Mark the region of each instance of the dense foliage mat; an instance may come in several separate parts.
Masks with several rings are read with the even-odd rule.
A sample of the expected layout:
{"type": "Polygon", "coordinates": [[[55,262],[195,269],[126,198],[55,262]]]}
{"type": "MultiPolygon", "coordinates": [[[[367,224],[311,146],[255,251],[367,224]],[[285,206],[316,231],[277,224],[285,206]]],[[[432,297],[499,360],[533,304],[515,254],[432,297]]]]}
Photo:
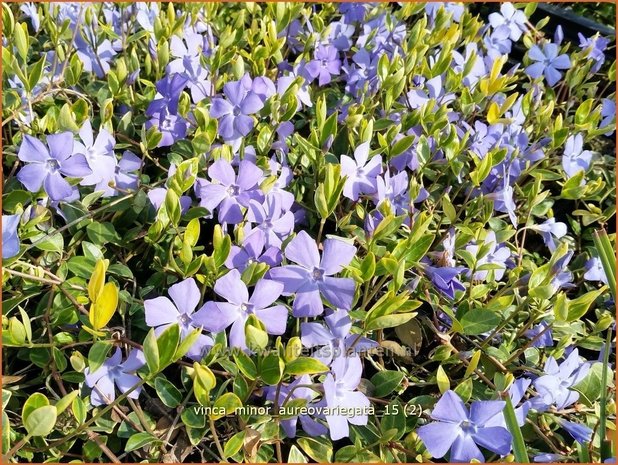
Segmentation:
{"type": "Polygon", "coordinates": [[[614,420],[615,238],[615,65],[613,40],[597,35],[568,42],[561,28],[544,33],[545,21],[529,22],[536,5],[502,4],[484,20],[463,4],[139,3],[3,4],[3,193],[2,446],[6,461],[237,462],[612,461],[614,420]]]}

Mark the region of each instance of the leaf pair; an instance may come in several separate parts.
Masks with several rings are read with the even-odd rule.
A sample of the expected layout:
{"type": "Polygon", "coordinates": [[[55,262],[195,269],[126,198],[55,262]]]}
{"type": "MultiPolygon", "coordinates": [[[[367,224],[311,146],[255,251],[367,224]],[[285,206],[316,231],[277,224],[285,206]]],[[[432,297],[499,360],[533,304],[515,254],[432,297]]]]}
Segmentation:
{"type": "Polygon", "coordinates": [[[94,330],[97,331],[106,326],[114,314],[116,310],[118,302],[118,289],[113,282],[105,283],[105,276],[108,265],[108,260],[99,260],[96,265],[88,285],[88,293],[91,303],[89,314],[89,320],[94,330]]]}

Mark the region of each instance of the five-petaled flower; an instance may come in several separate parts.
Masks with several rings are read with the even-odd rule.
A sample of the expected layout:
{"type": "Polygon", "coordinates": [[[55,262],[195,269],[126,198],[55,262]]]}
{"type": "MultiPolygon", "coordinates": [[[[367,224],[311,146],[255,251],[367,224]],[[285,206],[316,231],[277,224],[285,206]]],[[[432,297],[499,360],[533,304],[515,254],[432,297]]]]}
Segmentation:
{"type": "Polygon", "coordinates": [[[271,278],[284,284],[284,295],[296,294],[293,305],[293,315],[297,317],[316,316],[324,311],[321,295],[334,307],[347,310],[351,308],[356,286],[353,279],[332,277],[350,263],[356,252],[356,247],[340,239],[331,238],[324,240],[324,250],[321,258],[316,242],[304,231],[300,231],[288,244],[284,252],[286,259],[297,264],[270,269],[269,273],[271,278]]]}

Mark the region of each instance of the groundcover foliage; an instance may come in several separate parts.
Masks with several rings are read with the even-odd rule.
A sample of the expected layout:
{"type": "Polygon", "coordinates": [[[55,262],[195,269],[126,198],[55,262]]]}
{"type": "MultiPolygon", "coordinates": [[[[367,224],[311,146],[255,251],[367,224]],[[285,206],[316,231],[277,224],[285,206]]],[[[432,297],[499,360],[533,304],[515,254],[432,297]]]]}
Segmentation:
{"type": "Polygon", "coordinates": [[[3,336],[2,449],[8,461],[241,462],[604,461],[612,459],[615,404],[613,398],[615,151],[614,43],[598,35],[566,43],[560,28],[551,32],[527,20],[536,5],[501,4],[485,19],[462,4],[287,4],[3,3],[3,336]]]}

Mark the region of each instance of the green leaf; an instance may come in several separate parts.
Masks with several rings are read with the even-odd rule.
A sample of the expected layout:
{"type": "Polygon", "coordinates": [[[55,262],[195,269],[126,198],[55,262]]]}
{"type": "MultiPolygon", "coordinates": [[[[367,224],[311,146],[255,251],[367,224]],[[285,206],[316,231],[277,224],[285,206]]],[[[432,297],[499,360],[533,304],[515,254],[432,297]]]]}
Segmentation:
{"type": "Polygon", "coordinates": [[[381,329],[395,327],[404,324],[416,316],[416,313],[412,312],[410,313],[392,314],[378,317],[367,322],[366,329],[371,330],[381,329]]]}
{"type": "Polygon", "coordinates": [[[191,348],[195,343],[202,333],[200,329],[196,328],[189,333],[185,338],[180,341],[174,354],[172,360],[174,362],[185,356],[191,348]]]}
{"type": "Polygon", "coordinates": [[[24,424],[25,428],[30,436],[46,436],[53,431],[57,417],[57,410],[55,406],[48,405],[46,406],[40,407],[29,414],[24,424]]]}
{"type": "Polygon", "coordinates": [[[47,406],[49,405],[49,401],[45,395],[41,393],[34,393],[25,401],[22,410],[22,416],[21,414],[22,422],[25,424],[29,415],[34,411],[41,407],[47,406]]]}
{"type": "MultiPolygon", "coordinates": [[[[603,363],[594,363],[591,367],[588,373],[584,379],[572,388],[581,394],[580,401],[581,402],[590,407],[594,407],[594,402],[598,400],[606,390],[603,387],[603,363]]],[[[606,385],[605,388],[612,384],[607,382],[612,379],[611,374],[611,370],[608,371],[609,378],[605,380],[606,385]]]]}
{"type": "Polygon", "coordinates": [[[43,56],[40,60],[33,65],[29,72],[28,81],[28,90],[32,91],[36,85],[40,82],[42,76],[45,63],[47,60],[47,56],[43,56]]]}
{"type": "Polygon", "coordinates": [[[180,220],[181,214],[181,209],[180,200],[177,194],[171,188],[167,190],[165,200],[165,205],[166,211],[170,220],[174,226],[178,226],[180,220]]]}
{"type": "Polygon", "coordinates": [[[285,364],[281,358],[275,353],[269,354],[262,360],[260,374],[261,379],[268,385],[275,385],[280,382],[285,368],[285,364]]]}
{"type": "Polygon", "coordinates": [[[387,370],[385,371],[380,371],[371,378],[371,382],[375,387],[374,396],[379,398],[387,396],[397,388],[401,383],[405,376],[403,372],[392,370],[387,370]]]}
{"type": "Polygon", "coordinates": [[[151,374],[159,373],[159,362],[160,358],[156,335],[155,334],[154,329],[151,329],[147,335],[144,341],[143,346],[143,351],[146,361],[146,362],[151,374]]]}
{"type": "Polygon", "coordinates": [[[307,357],[298,357],[298,358],[286,364],[285,371],[286,374],[295,375],[314,374],[327,372],[329,371],[328,367],[321,362],[313,358],[307,357]]]}
{"type": "Polygon", "coordinates": [[[500,322],[500,318],[494,311],[479,308],[470,310],[464,314],[460,321],[463,327],[464,334],[471,335],[478,335],[493,330],[500,322]]]}
{"type": "Polygon", "coordinates": [[[127,452],[143,448],[143,447],[148,445],[155,446],[162,442],[155,436],[149,433],[145,432],[139,432],[132,435],[127,441],[125,448],[125,452],[127,452]]]}
{"type": "Polygon", "coordinates": [[[58,401],[55,406],[56,406],[57,412],[58,415],[62,413],[64,411],[71,405],[72,405],[74,399],[79,395],[79,391],[75,390],[69,393],[58,401]]]}
{"type": "Polygon", "coordinates": [[[162,377],[157,377],[155,380],[155,387],[157,394],[161,400],[167,407],[171,408],[175,408],[181,403],[182,399],[182,393],[170,382],[166,379],[162,377]]]}
{"type": "Polygon", "coordinates": [[[245,353],[238,350],[234,350],[232,355],[235,363],[239,369],[245,376],[251,380],[255,380],[258,375],[257,368],[255,364],[251,358],[245,353]]]}
{"type": "Polygon", "coordinates": [[[88,364],[90,373],[95,373],[104,362],[108,354],[112,347],[113,346],[109,343],[101,341],[98,341],[93,344],[88,353],[88,364]]]}
{"type": "Polygon", "coordinates": [[[584,316],[588,311],[592,303],[602,294],[606,291],[607,287],[608,286],[604,286],[598,290],[589,292],[575,299],[568,302],[567,322],[572,322],[577,320],[584,316]]]}
{"type": "Polygon", "coordinates": [[[331,463],[333,454],[333,450],[332,445],[328,439],[321,438],[320,440],[302,437],[304,438],[298,438],[297,443],[304,452],[312,459],[319,463],[331,463]]]}
{"type": "MultiPolygon", "coordinates": [[[[293,463],[308,463],[307,459],[295,445],[292,445],[288,456],[288,463],[292,464],[293,463]]],[[[384,57],[387,54],[383,54],[384,57]]]]}
{"type": "Polygon", "coordinates": [[[111,243],[120,244],[120,238],[112,223],[106,222],[91,222],[86,228],[87,235],[91,242],[97,245],[104,245],[111,242],[111,243]]]}
{"type": "Polygon", "coordinates": [[[157,339],[158,352],[159,356],[159,370],[162,370],[171,363],[176,353],[180,336],[180,329],[178,324],[172,324],[161,333],[157,339]]]}
{"type": "Polygon", "coordinates": [[[214,402],[213,409],[216,412],[210,416],[214,420],[215,420],[234,413],[243,406],[242,402],[236,394],[232,393],[226,393],[220,397],[214,402]],[[219,413],[225,411],[225,413],[219,413]]]}
{"type": "Polygon", "coordinates": [[[507,427],[511,434],[513,439],[513,450],[516,462],[521,463],[530,463],[527,452],[526,445],[524,441],[522,433],[518,425],[516,415],[509,394],[504,397],[506,404],[503,412],[507,427]]]}
{"type": "Polygon", "coordinates": [[[36,243],[36,248],[40,250],[51,252],[62,252],[64,249],[64,239],[62,235],[49,230],[48,235],[43,234],[33,237],[32,238],[33,243],[36,243]],[[45,238],[45,239],[38,242],[41,238],[45,238]]]}
{"type": "Polygon", "coordinates": [[[414,140],[414,136],[405,136],[397,141],[392,147],[390,151],[390,158],[395,157],[401,154],[410,148],[414,140]]]}
{"type": "Polygon", "coordinates": [[[26,63],[29,46],[27,27],[26,23],[15,23],[14,34],[15,45],[17,49],[19,55],[22,61],[22,65],[26,63]]]}
{"type": "Polygon", "coordinates": [[[224,457],[227,458],[231,457],[240,451],[243,446],[246,433],[244,431],[240,431],[232,436],[225,444],[223,449],[224,453],[224,457]]]}

